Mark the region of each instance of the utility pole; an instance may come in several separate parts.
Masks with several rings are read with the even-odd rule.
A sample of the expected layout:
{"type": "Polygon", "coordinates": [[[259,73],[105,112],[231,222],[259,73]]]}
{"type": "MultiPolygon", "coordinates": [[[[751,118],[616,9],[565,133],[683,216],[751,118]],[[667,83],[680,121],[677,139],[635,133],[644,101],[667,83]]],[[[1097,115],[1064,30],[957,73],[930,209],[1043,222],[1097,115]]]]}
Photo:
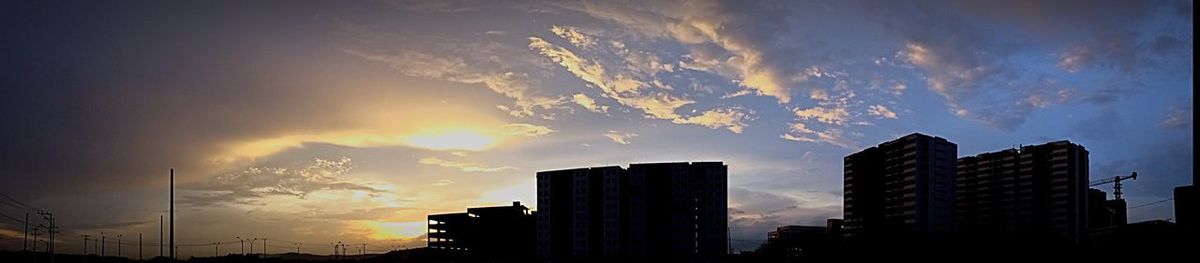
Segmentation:
{"type": "Polygon", "coordinates": [[[43,216],[43,219],[47,220],[49,225],[46,227],[48,233],[49,241],[46,249],[52,256],[54,251],[53,246],[54,234],[58,231],[54,230],[57,228],[55,225],[53,214],[45,211],[38,211],[38,214],[43,216]]]}
{"type": "Polygon", "coordinates": [[[33,235],[33,241],[31,242],[32,246],[32,250],[35,254],[37,252],[36,245],[37,247],[36,241],[37,243],[37,237],[39,234],[39,229],[36,225],[34,228],[33,235]]]}
{"type": "Polygon", "coordinates": [[[142,260],[143,253],[143,249],[142,244],[143,246],[142,239],[142,233],[139,233],[138,235],[139,253],[138,260],[142,260]]]}
{"type": "Polygon", "coordinates": [[[106,247],[105,245],[106,237],[102,231],[101,234],[101,238],[102,236],[100,247],[101,245],[101,257],[103,258],[105,255],[105,251],[106,247]]]}
{"type": "Polygon", "coordinates": [[[28,220],[29,216],[28,212],[25,213],[24,230],[23,249],[21,250],[26,251],[28,251],[28,245],[29,227],[28,223],[29,219],[28,220]]]}
{"type": "Polygon", "coordinates": [[[83,251],[82,255],[86,256],[87,254],[87,243],[90,236],[91,235],[82,235],[84,241],[83,244],[83,251]]]}
{"type": "Polygon", "coordinates": [[[121,242],[122,234],[117,234],[117,242],[118,240],[117,253],[118,251],[117,257],[121,257],[121,246],[122,248],[121,242]]]}
{"type": "Polygon", "coordinates": [[[160,228],[159,235],[160,233],[159,247],[159,251],[160,253],[159,257],[163,257],[163,240],[163,215],[160,214],[160,228]]]}
{"type": "Polygon", "coordinates": [[[174,196],[173,192],[174,180],[174,170],[172,167],[170,170],[170,203],[169,207],[170,219],[170,255],[171,259],[176,259],[176,253],[174,233],[174,196]]]}

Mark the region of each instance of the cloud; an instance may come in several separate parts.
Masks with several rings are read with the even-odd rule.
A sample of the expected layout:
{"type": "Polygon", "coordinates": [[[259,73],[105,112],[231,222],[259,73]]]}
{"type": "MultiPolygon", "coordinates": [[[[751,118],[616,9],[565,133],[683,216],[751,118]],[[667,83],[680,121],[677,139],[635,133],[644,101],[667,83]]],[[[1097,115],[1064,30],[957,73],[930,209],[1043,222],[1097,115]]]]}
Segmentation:
{"type": "Polygon", "coordinates": [[[749,117],[750,114],[744,109],[740,108],[725,108],[706,111],[699,115],[685,118],[677,118],[671,121],[680,124],[694,124],[715,129],[720,128],[724,128],[736,134],[741,134],[746,126],[745,122],[749,117]]]}
{"type": "Polygon", "coordinates": [[[573,45],[580,48],[593,48],[596,44],[596,40],[582,33],[580,28],[569,26],[560,26],[556,25],[551,28],[551,30],[554,34],[569,41],[573,45]]]}
{"type": "Polygon", "coordinates": [[[1063,96],[1067,91],[1061,84],[1048,78],[1043,74],[1024,74],[1015,69],[996,54],[977,50],[1005,50],[1001,47],[987,46],[976,47],[952,45],[942,49],[922,43],[911,42],[898,55],[916,67],[925,70],[927,82],[931,90],[943,97],[946,101],[950,111],[957,116],[982,122],[1000,130],[1012,131],[1024,123],[1028,116],[1037,110],[1066,103],[1069,98],[1063,96]]]}
{"type": "Polygon", "coordinates": [[[852,126],[871,125],[864,119],[864,115],[861,111],[863,101],[857,98],[857,93],[850,88],[844,73],[826,74],[814,67],[809,71],[811,76],[833,80],[832,84],[833,88],[829,91],[822,89],[811,89],[809,99],[813,101],[818,105],[808,108],[796,108],[792,110],[795,120],[790,125],[789,130],[779,137],[791,141],[831,144],[848,149],[856,148],[857,142],[847,134],[846,130],[852,126]]]}
{"type": "MultiPolygon", "coordinates": [[[[530,48],[565,68],[566,70],[592,86],[599,89],[604,97],[616,100],[619,104],[640,110],[645,118],[670,120],[677,124],[693,124],[714,129],[724,128],[738,134],[748,125],[743,121],[749,117],[750,111],[734,107],[708,110],[696,116],[685,116],[677,113],[677,108],[694,103],[696,101],[671,95],[660,81],[644,81],[636,77],[651,78],[657,73],[669,70],[660,64],[650,63],[648,68],[629,66],[633,73],[609,72],[604,65],[598,61],[583,58],[569,49],[555,45],[541,38],[530,36],[530,48]],[[650,89],[655,85],[660,89],[650,89]]],[[[577,94],[574,98],[577,103],[593,111],[608,111],[604,108],[595,106],[595,101],[585,95],[577,94]]]]}
{"type": "Polygon", "coordinates": [[[872,105],[869,109],[869,114],[873,116],[878,116],[884,118],[897,119],[897,114],[889,109],[885,106],[881,105],[872,105]]]}
{"type": "Polygon", "coordinates": [[[1181,106],[1172,106],[1168,112],[1167,116],[1160,124],[1161,127],[1171,129],[1183,129],[1191,126],[1193,117],[1193,107],[1190,98],[1188,104],[1181,106]]]}
{"type": "Polygon", "coordinates": [[[531,124],[521,123],[513,123],[509,124],[501,125],[501,129],[505,131],[508,135],[517,136],[521,136],[530,137],[547,135],[556,131],[548,127],[531,124]]]}
{"type": "Polygon", "coordinates": [[[675,109],[685,105],[694,103],[694,101],[680,98],[665,92],[642,92],[642,88],[647,85],[643,82],[633,79],[626,75],[618,74],[614,77],[609,78],[603,65],[580,57],[573,52],[565,48],[556,46],[540,38],[530,37],[530,48],[547,57],[584,81],[600,89],[606,97],[614,99],[619,103],[643,111],[648,118],[663,119],[672,119],[680,117],[675,113],[675,109]]]}
{"type": "Polygon", "coordinates": [[[464,172],[497,172],[511,170],[517,170],[520,168],[508,166],[493,167],[483,164],[468,162],[464,162],[445,160],[434,157],[427,157],[418,160],[418,163],[457,169],[464,172]]]}
{"type": "Polygon", "coordinates": [[[436,186],[446,186],[454,184],[455,182],[451,180],[447,179],[441,179],[431,185],[436,186]]]}
{"type": "Polygon", "coordinates": [[[181,196],[181,203],[190,206],[209,206],[224,203],[249,203],[256,199],[274,195],[293,196],[302,198],[314,192],[329,190],[347,190],[377,193],[382,191],[369,186],[346,180],[346,176],[354,169],[351,159],[343,157],[335,160],[315,158],[308,165],[289,167],[249,167],[239,171],[218,176],[209,181],[183,187],[192,193],[181,196]]]}
{"type": "MultiPolygon", "coordinates": [[[[692,60],[684,62],[683,67],[717,73],[735,80],[737,84],[753,94],[772,97],[785,104],[791,101],[791,89],[783,76],[788,75],[788,68],[780,65],[794,61],[785,61],[772,50],[768,50],[770,38],[765,32],[778,28],[783,16],[752,16],[765,19],[749,19],[745,16],[736,15],[728,12],[738,8],[719,1],[695,1],[682,4],[661,2],[649,3],[588,2],[556,1],[548,3],[562,9],[581,12],[595,18],[616,23],[636,35],[659,39],[669,39],[690,47],[691,51],[687,57],[692,60]]],[[[779,5],[763,5],[764,11],[779,9],[779,5]]]]}
{"type": "MultiPolygon", "coordinates": [[[[842,217],[840,201],[811,198],[800,198],[791,195],[736,187],[730,187],[729,191],[730,213],[730,219],[729,223],[731,238],[735,240],[747,241],[752,240],[763,240],[766,232],[771,231],[780,226],[791,225],[824,226],[827,219],[842,217]]],[[[740,249],[745,250],[754,249],[758,243],[750,242],[743,242],[733,244],[740,249]]]]}
{"type": "Polygon", "coordinates": [[[1074,73],[1088,67],[1099,66],[1108,66],[1124,72],[1132,72],[1142,63],[1136,41],[1137,37],[1134,32],[1124,31],[1101,36],[1097,39],[1068,47],[1060,56],[1057,66],[1063,70],[1074,73]]]}
{"type": "Polygon", "coordinates": [[[849,116],[848,111],[844,108],[812,107],[814,108],[803,109],[799,109],[793,112],[797,117],[803,120],[816,119],[817,121],[830,124],[841,125],[845,124],[849,116]]]}
{"type": "Polygon", "coordinates": [[[598,105],[596,101],[584,94],[580,93],[573,96],[573,101],[577,104],[581,106],[590,111],[600,113],[607,113],[609,108],[607,105],[598,105]]]}
{"type": "Polygon", "coordinates": [[[628,140],[639,135],[635,133],[624,133],[613,130],[608,131],[610,132],[604,134],[604,136],[619,144],[628,144],[631,142],[628,140]]]}
{"type": "Polygon", "coordinates": [[[950,111],[961,117],[982,122],[1000,130],[1011,131],[1023,124],[1028,117],[1039,110],[1068,102],[1049,99],[1049,95],[1069,87],[1084,87],[1075,93],[1089,94],[1096,90],[1089,87],[1104,86],[1088,82],[1088,77],[1062,77],[1061,71],[1078,72],[1090,68],[1113,69],[1127,78],[1163,62],[1165,55],[1179,50],[1175,40],[1191,34],[1177,29],[1182,20],[1169,14],[1166,5],[1142,1],[1118,1],[1099,3],[1084,1],[1021,1],[1017,4],[951,2],[879,2],[868,5],[869,17],[884,26],[889,33],[902,39],[905,45],[895,58],[922,71],[928,88],[943,97],[950,111]],[[1006,30],[1004,34],[986,34],[982,28],[1006,30]],[[1153,51],[1159,38],[1163,52],[1153,51]],[[1052,50],[1049,54],[1035,50],[1052,50]]]}
{"type": "Polygon", "coordinates": [[[480,10],[479,4],[471,1],[457,0],[426,1],[422,0],[380,0],[379,2],[385,3],[393,7],[401,10],[417,12],[451,13],[472,12],[480,10]]]}
{"type": "Polygon", "coordinates": [[[801,122],[797,122],[792,124],[788,132],[781,135],[780,138],[787,140],[802,142],[821,143],[826,143],[849,149],[854,149],[859,148],[857,142],[851,138],[849,138],[841,128],[831,128],[820,131],[816,131],[808,128],[801,122]]]}
{"type": "Polygon", "coordinates": [[[438,46],[451,51],[421,50],[395,50],[360,48],[342,48],[343,52],[360,58],[385,64],[403,74],[409,76],[435,79],[468,84],[480,84],[497,93],[516,100],[512,106],[500,105],[501,109],[516,117],[525,117],[537,115],[539,110],[561,109],[568,100],[562,97],[552,97],[540,94],[536,87],[539,82],[529,75],[516,70],[529,66],[528,60],[516,54],[524,53],[496,43],[483,43],[455,44],[444,43],[438,46]]]}

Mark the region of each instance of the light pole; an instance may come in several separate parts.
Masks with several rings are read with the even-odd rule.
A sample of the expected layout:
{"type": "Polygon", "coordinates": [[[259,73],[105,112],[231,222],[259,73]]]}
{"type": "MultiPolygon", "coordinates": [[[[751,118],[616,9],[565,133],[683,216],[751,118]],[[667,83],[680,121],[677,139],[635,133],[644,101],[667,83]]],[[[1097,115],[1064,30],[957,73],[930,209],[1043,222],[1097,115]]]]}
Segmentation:
{"type": "Polygon", "coordinates": [[[87,243],[90,236],[91,235],[82,235],[83,239],[84,239],[83,248],[83,255],[86,256],[87,254],[87,243]]]}
{"type": "Polygon", "coordinates": [[[333,256],[335,260],[338,258],[338,247],[341,246],[341,242],[339,240],[336,244],[330,243],[333,244],[333,256]]]}
{"type": "Polygon", "coordinates": [[[234,237],[239,240],[241,248],[241,254],[244,255],[245,255],[245,243],[243,239],[239,237],[234,237]]]}
{"type": "Polygon", "coordinates": [[[117,252],[118,252],[117,257],[121,257],[121,242],[122,234],[117,234],[118,243],[117,252]]]}

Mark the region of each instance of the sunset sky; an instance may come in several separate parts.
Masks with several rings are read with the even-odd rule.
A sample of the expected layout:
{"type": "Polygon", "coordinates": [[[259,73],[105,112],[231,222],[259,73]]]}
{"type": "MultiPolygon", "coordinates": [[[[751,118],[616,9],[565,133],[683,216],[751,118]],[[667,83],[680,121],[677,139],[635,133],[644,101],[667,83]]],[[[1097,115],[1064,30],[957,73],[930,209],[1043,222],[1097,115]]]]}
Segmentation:
{"type": "MultiPolygon", "coordinates": [[[[83,235],[145,235],[145,242],[157,242],[158,217],[166,213],[168,168],[177,169],[177,243],[234,242],[221,250],[237,251],[236,237],[268,237],[270,250],[295,250],[290,241],[304,242],[304,253],[329,253],[329,242],[368,243],[374,252],[397,246],[424,246],[425,215],[521,201],[535,209],[535,171],[659,161],[724,161],[729,167],[730,229],[735,250],[754,249],[774,227],[791,224],[817,225],[842,216],[842,157],[861,149],[914,132],[942,137],[958,144],[959,156],[1066,139],[1089,149],[1092,180],[1138,171],[1140,178],[1124,185],[1130,206],[1171,198],[1171,188],[1191,183],[1193,174],[1192,1],[1078,1],[650,1],[81,1],[4,1],[0,10],[0,193],[55,214],[61,227],[59,252],[79,253],[83,235]]],[[[1130,222],[1173,218],[1172,202],[1129,210],[1130,222]]],[[[21,224],[0,217],[0,249],[21,249],[21,224]]],[[[181,247],[181,257],[212,255],[212,246],[181,247]]],[[[1,198],[0,213],[19,218],[26,212],[1,198]]]]}

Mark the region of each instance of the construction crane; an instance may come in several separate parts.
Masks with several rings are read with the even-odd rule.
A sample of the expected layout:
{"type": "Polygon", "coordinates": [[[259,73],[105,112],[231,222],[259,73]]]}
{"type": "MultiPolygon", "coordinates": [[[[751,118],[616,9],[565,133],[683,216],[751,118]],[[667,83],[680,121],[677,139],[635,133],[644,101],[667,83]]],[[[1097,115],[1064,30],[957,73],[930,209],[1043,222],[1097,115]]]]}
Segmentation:
{"type": "Polygon", "coordinates": [[[1122,199],[1122,192],[1121,192],[1123,180],[1131,179],[1136,180],[1137,176],[1137,172],[1132,172],[1131,175],[1125,176],[1116,176],[1109,178],[1093,181],[1088,186],[1095,186],[1104,184],[1113,183],[1114,185],[1114,199],[1122,199]]]}

